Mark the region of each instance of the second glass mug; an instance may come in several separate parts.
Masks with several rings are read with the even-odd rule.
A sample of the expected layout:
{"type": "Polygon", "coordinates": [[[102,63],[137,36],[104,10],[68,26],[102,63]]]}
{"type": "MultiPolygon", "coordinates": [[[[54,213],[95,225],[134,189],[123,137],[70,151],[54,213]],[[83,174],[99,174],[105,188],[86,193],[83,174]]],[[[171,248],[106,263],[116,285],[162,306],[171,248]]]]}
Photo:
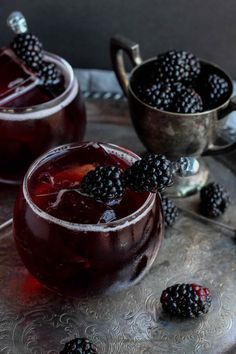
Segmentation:
{"type": "MultiPolygon", "coordinates": [[[[138,282],[147,272],[156,258],[162,239],[164,226],[160,194],[147,193],[140,207],[132,204],[134,211],[125,216],[109,222],[94,224],[84,224],[66,221],[61,218],[52,216],[34,202],[33,198],[36,194],[38,177],[49,168],[53,180],[55,180],[53,161],[56,161],[56,167],[67,164],[71,156],[75,156],[75,160],[77,164],[101,163],[99,155],[98,145],[105,151],[105,156],[110,155],[127,166],[140,158],[127,149],[112,144],[85,144],[66,145],[56,148],[39,157],[31,166],[25,176],[20,192],[16,201],[13,220],[15,241],[19,253],[26,267],[40,282],[58,293],[73,296],[81,296],[102,293],[108,293],[125,288],[138,282]],[[87,145],[89,149],[87,154],[87,145]]],[[[128,203],[133,203],[129,196],[128,203]]],[[[42,196],[45,197],[45,190],[42,196]]]]}
{"type": "Polygon", "coordinates": [[[80,87],[72,69],[68,62],[56,55],[49,53],[45,53],[45,59],[57,65],[63,74],[65,81],[65,91],[57,97],[47,102],[30,107],[22,108],[6,107],[8,108],[0,107],[0,182],[14,184],[18,184],[22,179],[29,165],[41,154],[45,151],[61,144],[79,141],[83,140],[86,124],[86,117],[85,108],[80,87]]]}

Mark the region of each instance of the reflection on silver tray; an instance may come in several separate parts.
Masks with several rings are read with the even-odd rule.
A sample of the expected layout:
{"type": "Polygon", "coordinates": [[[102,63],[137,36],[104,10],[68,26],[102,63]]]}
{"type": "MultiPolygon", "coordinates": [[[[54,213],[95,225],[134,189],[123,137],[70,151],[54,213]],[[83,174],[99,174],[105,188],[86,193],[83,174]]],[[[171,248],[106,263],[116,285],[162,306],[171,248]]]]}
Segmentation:
{"type": "MultiPolygon", "coordinates": [[[[156,261],[150,272],[141,283],[125,291],[110,296],[81,299],[65,299],[57,296],[45,289],[30,276],[21,263],[14,247],[11,226],[1,231],[0,244],[0,352],[6,354],[57,354],[63,347],[65,342],[77,336],[87,336],[97,345],[100,354],[127,354],[202,353],[207,354],[230,353],[235,353],[234,346],[236,342],[236,244],[231,234],[219,228],[182,216],[174,228],[168,232],[156,261]],[[192,320],[173,320],[162,312],[159,300],[162,290],[167,286],[178,282],[195,282],[211,288],[213,298],[213,303],[208,315],[192,320]]],[[[226,176],[230,180],[229,187],[235,184],[235,177],[231,172],[214,160],[209,159],[211,170],[221,170],[222,178],[226,176]]],[[[224,222],[234,224],[236,211],[233,205],[224,218],[224,222]]],[[[194,205],[198,201],[196,196],[182,202],[194,205]]]]}

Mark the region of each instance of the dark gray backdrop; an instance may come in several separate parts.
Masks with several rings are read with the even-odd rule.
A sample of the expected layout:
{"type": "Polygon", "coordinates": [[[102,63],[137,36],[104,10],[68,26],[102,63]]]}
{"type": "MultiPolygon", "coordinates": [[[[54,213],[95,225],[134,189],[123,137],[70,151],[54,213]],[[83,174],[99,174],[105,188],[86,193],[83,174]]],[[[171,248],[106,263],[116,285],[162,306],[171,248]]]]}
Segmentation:
{"type": "Polygon", "coordinates": [[[7,15],[13,10],[17,9],[22,11],[27,18],[31,28],[44,42],[45,48],[61,55],[71,62],[73,66],[85,68],[95,68],[110,69],[108,46],[109,38],[115,33],[121,33],[140,43],[144,59],[171,48],[184,49],[191,51],[202,57],[214,61],[225,68],[232,76],[236,78],[236,0],[0,0],[0,45],[5,44],[11,37],[10,32],[6,27],[5,22],[7,15]]]}

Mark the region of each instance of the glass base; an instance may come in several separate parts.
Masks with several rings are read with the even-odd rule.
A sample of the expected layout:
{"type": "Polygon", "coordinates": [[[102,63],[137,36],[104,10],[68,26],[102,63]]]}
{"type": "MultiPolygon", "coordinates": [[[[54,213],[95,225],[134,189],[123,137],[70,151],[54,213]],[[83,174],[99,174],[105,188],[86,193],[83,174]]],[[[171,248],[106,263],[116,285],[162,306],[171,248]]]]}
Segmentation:
{"type": "Polygon", "coordinates": [[[199,171],[196,175],[188,177],[176,177],[174,183],[174,185],[169,188],[166,189],[165,194],[166,195],[172,197],[184,197],[197,193],[206,183],[208,179],[209,174],[209,170],[206,164],[201,157],[198,160],[200,167],[199,171]]]}

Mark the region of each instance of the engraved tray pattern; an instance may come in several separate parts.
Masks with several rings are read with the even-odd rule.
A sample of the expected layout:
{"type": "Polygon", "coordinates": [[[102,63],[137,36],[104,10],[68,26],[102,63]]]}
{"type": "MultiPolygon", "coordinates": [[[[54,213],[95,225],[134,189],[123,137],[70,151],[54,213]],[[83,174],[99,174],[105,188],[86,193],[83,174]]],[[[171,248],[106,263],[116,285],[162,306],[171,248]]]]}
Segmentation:
{"type": "MultiPolygon", "coordinates": [[[[9,354],[57,354],[63,347],[65,342],[77,336],[87,336],[97,345],[100,354],[152,354],[177,353],[181,354],[202,353],[207,354],[236,353],[236,247],[233,235],[216,227],[211,226],[182,215],[174,228],[167,232],[157,259],[147,276],[137,285],[125,291],[108,296],[79,299],[67,299],[57,296],[45,289],[31,277],[23,266],[15,250],[11,227],[6,228],[0,236],[0,353],[9,354]],[[177,282],[188,282],[192,281],[202,284],[212,289],[213,301],[209,314],[198,319],[184,320],[171,319],[162,312],[159,300],[162,290],[167,286],[177,282]]],[[[208,159],[212,172],[221,171],[219,178],[230,180],[228,188],[233,188],[236,179],[232,172],[215,160],[208,159]]],[[[224,217],[224,222],[231,224],[235,221],[236,213],[234,204],[224,217]]],[[[183,200],[181,203],[196,205],[198,196],[183,200]]]]}
{"type": "MultiPolygon", "coordinates": [[[[14,246],[11,227],[5,228],[0,235],[0,354],[58,354],[63,347],[65,342],[77,336],[87,336],[96,343],[100,354],[192,354],[236,354],[236,245],[232,234],[182,215],[174,228],[167,233],[155,263],[148,274],[141,283],[125,291],[109,296],[78,300],[59,297],[45,289],[30,276],[20,261],[14,246]],[[209,314],[196,320],[174,320],[163,314],[159,302],[160,294],[165,287],[177,282],[190,282],[198,282],[210,288],[213,295],[213,302],[209,314]]],[[[98,102],[86,101],[89,123],[85,140],[97,140],[121,144],[139,153],[145,149],[136,136],[128,118],[127,103],[122,101],[104,100],[98,102]]],[[[215,180],[227,185],[236,203],[236,177],[235,154],[231,154],[220,157],[224,165],[211,158],[206,159],[215,180]]],[[[2,222],[11,217],[14,198],[17,190],[13,187],[0,186],[0,221],[2,222]]],[[[236,226],[236,212],[234,204],[224,217],[224,222],[236,226]]],[[[197,204],[197,197],[181,200],[185,207],[195,208],[197,204]]]]}

